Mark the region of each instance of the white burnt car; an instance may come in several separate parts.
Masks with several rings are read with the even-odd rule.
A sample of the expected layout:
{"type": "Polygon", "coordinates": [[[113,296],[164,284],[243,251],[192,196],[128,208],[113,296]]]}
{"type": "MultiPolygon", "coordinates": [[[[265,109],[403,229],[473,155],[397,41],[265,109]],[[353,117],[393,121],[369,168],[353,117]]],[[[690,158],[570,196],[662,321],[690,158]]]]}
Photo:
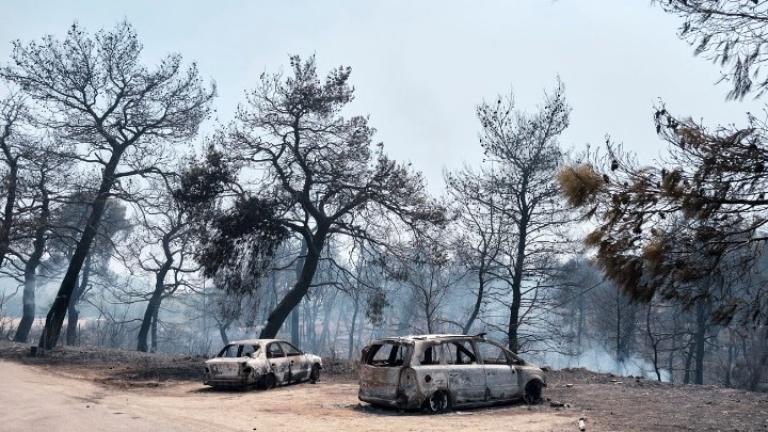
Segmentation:
{"type": "Polygon", "coordinates": [[[240,387],[257,386],[263,389],[269,389],[279,385],[308,381],[314,383],[319,379],[322,362],[319,356],[301,351],[288,342],[282,340],[268,339],[251,339],[231,342],[220,351],[217,356],[206,361],[203,376],[203,383],[215,387],[240,387]]]}
{"type": "Polygon", "coordinates": [[[475,336],[457,335],[425,335],[386,338],[374,342],[363,350],[360,372],[359,400],[373,404],[406,409],[424,409],[431,412],[442,412],[457,407],[480,406],[520,399],[532,404],[541,400],[542,388],[546,386],[543,369],[527,363],[497,342],[487,339],[482,335],[475,336]]]}

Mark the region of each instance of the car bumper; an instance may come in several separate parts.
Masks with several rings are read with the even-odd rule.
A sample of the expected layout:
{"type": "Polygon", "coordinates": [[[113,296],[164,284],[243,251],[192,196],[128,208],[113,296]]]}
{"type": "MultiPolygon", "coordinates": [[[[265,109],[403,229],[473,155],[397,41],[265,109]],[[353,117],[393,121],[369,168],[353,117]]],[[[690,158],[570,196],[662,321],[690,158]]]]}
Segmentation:
{"type": "Polygon", "coordinates": [[[390,398],[384,398],[372,396],[363,393],[359,393],[358,396],[359,400],[373,405],[401,409],[417,409],[421,407],[423,402],[417,398],[408,399],[406,395],[398,391],[397,395],[394,399],[390,398]]]}
{"type": "Polygon", "coordinates": [[[230,377],[224,378],[220,377],[212,378],[207,378],[207,377],[203,379],[203,384],[215,387],[234,387],[247,385],[252,384],[247,377],[230,377]]]}

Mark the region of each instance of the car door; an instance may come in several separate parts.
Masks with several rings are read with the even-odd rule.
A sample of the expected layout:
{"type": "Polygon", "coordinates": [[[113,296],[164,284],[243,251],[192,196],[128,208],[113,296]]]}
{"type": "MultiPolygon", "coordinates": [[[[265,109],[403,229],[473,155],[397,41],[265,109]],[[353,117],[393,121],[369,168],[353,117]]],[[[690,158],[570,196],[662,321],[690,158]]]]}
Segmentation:
{"type": "Polygon", "coordinates": [[[454,402],[458,404],[480,402],[485,400],[486,386],[486,379],[483,367],[478,360],[471,343],[467,340],[454,341],[446,342],[441,345],[443,351],[441,355],[448,371],[448,383],[449,389],[454,398],[454,402]]]}
{"type": "Polygon", "coordinates": [[[361,365],[359,373],[360,381],[360,395],[381,400],[396,400],[398,392],[400,375],[404,366],[409,360],[413,350],[412,345],[402,343],[398,341],[387,341],[367,346],[362,353],[361,365]]]}
{"type": "Polygon", "coordinates": [[[289,361],[282,349],[279,342],[272,342],[267,345],[266,354],[272,371],[278,383],[287,383],[290,379],[290,374],[289,361]]]}
{"type": "Polygon", "coordinates": [[[288,362],[290,381],[301,381],[309,379],[310,370],[310,366],[304,354],[290,343],[286,342],[281,342],[281,347],[286,355],[288,362]]]}
{"type": "Polygon", "coordinates": [[[483,365],[488,391],[489,399],[496,400],[510,400],[516,397],[518,390],[518,379],[517,372],[512,360],[501,346],[487,341],[476,341],[475,344],[478,353],[483,365]]]}
{"type": "Polygon", "coordinates": [[[255,356],[258,350],[258,345],[244,344],[246,345],[242,345],[240,353],[240,357],[245,359],[246,363],[252,368],[256,366],[257,362],[255,356]]]}

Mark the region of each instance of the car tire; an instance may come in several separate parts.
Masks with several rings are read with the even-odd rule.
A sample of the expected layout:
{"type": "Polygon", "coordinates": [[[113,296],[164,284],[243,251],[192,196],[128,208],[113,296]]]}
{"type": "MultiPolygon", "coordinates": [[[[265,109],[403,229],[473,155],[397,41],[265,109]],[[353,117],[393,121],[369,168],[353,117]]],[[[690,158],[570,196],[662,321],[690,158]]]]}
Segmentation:
{"type": "Polygon", "coordinates": [[[424,407],[427,412],[433,414],[437,414],[444,413],[450,410],[451,404],[449,395],[446,391],[438,390],[430,395],[425,402],[425,406],[424,407]]]}
{"type": "Polygon", "coordinates": [[[274,375],[275,374],[270,373],[263,376],[260,381],[260,385],[259,387],[263,390],[268,390],[273,389],[276,385],[276,379],[274,375]]]}
{"type": "Polygon", "coordinates": [[[542,399],[542,393],[543,385],[540,381],[536,380],[532,380],[527,383],[525,388],[524,399],[528,405],[532,405],[540,403],[542,399]]]}
{"type": "Polygon", "coordinates": [[[251,369],[248,373],[248,376],[243,387],[244,391],[252,387],[253,386],[258,386],[261,380],[260,379],[256,370],[251,369]]]}
{"type": "Polygon", "coordinates": [[[309,381],[312,385],[318,382],[320,378],[320,367],[318,364],[314,364],[312,367],[310,374],[309,381]]]}

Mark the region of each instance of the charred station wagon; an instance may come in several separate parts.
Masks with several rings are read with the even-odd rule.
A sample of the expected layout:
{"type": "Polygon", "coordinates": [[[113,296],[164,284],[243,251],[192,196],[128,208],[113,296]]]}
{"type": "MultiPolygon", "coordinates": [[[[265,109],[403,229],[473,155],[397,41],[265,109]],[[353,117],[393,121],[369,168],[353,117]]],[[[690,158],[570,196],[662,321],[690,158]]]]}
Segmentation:
{"type": "Polygon", "coordinates": [[[531,403],[539,401],[546,383],[543,370],[527,363],[497,342],[487,339],[482,335],[475,336],[457,335],[425,335],[387,338],[379,340],[366,347],[363,351],[360,373],[359,399],[368,403],[406,409],[425,409],[432,412],[442,412],[455,407],[488,405],[522,398],[531,403]]]}
{"type": "Polygon", "coordinates": [[[286,341],[271,339],[254,339],[235,341],[225,346],[216,357],[206,361],[203,377],[203,383],[215,387],[245,387],[255,385],[266,390],[279,385],[307,381],[314,383],[318,380],[322,366],[321,358],[313,354],[302,352],[286,341]]]}

